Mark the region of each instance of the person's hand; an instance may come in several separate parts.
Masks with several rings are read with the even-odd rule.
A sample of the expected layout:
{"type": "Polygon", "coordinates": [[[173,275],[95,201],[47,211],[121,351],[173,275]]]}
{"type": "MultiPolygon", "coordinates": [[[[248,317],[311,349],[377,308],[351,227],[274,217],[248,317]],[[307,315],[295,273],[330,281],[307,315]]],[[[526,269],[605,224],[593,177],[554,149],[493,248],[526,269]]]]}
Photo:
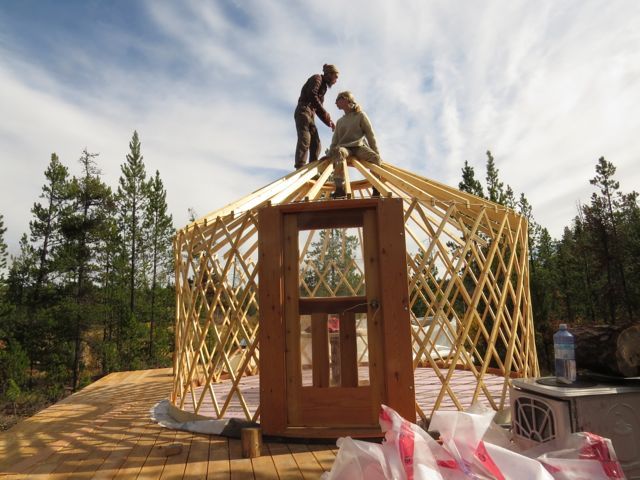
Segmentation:
{"type": "Polygon", "coordinates": [[[331,121],[330,120],[329,125],[332,131],[335,131],[335,125],[333,121],[331,121]]]}

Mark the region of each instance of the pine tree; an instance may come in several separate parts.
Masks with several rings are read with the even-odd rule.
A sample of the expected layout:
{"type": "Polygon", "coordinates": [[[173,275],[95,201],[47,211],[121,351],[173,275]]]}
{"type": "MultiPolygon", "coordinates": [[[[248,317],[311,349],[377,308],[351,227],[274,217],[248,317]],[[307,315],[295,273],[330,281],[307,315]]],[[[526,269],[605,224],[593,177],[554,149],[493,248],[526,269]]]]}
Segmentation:
{"type": "Polygon", "coordinates": [[[0,394],[4,393],[6,398],[10,401],[12,396],[10,392],[13,386],[14,394],[20,391],[20,387],[24,387],[26,384],[28,368],[28,359],[26,354],[20,344],[13,338],[5,339],[3,347],[0,351],[0,394]]]}
{"type": "Polygon", "coordinates": [[[124,251],[129,263],[128,272],[129,304],[130,315],[135,318],[136,308],[136,295],[137,279],[141,272],[141,261],[144,251],[142,225],[145,212],[148,206],[148,192],[145,168],[141,151],[141,145],[136,131],[134,131],[131,142],[129,144],[130,151],[126,156],[126,161],[121,167],[122,174],[120,178],[116,196],[119,213],[119,223],[124,251]]]}
{"type": "Polygon", "coordinates": [[[540,362],[546,370],[552,370],[553,355],[552,342],[544,340],[551,338],[555,330],[555,326],[552,322],[558,315],[558,309],[559,293],[561,289],[558,284],[557,273],[557,242],[554,241],[546,228],[540,228],[537,244],[531,263],[530,290],[536,328],[536,344],[539,355],[540,362]]]}
{"type": "Polygon", "coordinates": [[[8,229],[4,225],[4,218],[2,214],[0,214],[0,338],[6,338],[6,332],[4,331],[2,318],[9,314],[10,308],[10,304],[7,300],[7,293],[5,273],[7,272],[7,265],[8,253],[4,235],[8,229]]]}
{"type": "Polygon", "coordinates": [[[589,318],[592,324],[596,322],[596,308],[605,304],[599,301],[597,293],[598,279],[596,275],[596,271],[594,257],[590,246],[591,242],[591,233],[586,224],[583,212],[583,207],[579,206],[578,211],[578,215],[574,218],[573,226],[570,230],[572,237],[570,257],[573,257],[576,264],[575,268],[577,272],[576,277],[577,280],[574,285],[574,295],[577,301],[576,318],[589,318]]]}
{"type": "Polygon", "coordinates": [[[17,257],[12,257],[11,265],[6,283],[6,304],[3,308],[6,316],[2,321],[5,339],[13,339],[25,350],[29,360],[28,364],[33,365],[40,356],[42,331],[31,312],[30,300],[33,289],[37,260],[37,255],[30,243],[27,235],[23,234],[19,243],[20,252],[17,257]]]}
{"type": "Polygon", "coordinates": [[[541,226],[536,223],[533,214],[533,209],[525,195],[522,192],[517,204],[517,212],[527,220],[528,230],[528,243],[530,252],[535,252],[537,239],[540,233],[541,226]]]}
{"type": "MultiPolygon", "coordinates": [[[[625,304],[629,321],[633,316],[633,310],[626,279],[623,260],[624,240],[619,234],[618,217],[620,216],[624,199],[619,189],[619,182],[613,178],[617,169],[612,163],[607,161],[604,157],[600,157],[596,166],[596,176],[590,180],[590,184],[599,188],[601,194],[593,193],[591,199],[591,205],[585,208],[585,215],[587,219],[591,219],[599,230],[604,255],[602,259],[606,266],[609,295],[616,295],[620,292],[625,304]]],[[[609,301],[611,321],[615,323],[615,302],[610,297],[609,301]]]]}
{"type": "Polygon", "coordinates": [[[34,291],[34,303],[37,304],[42,286],[46,280],[52,268],[52,263],[55,259],[62,240],[61,236],[60,223],[62,219],[68,212],[69,208],[68,199],[69,195],[68,170],[65,166],[61,164],[57,155],[52,153],[50,162],[45,173],[46,182],[43,186],[40,198],[44,200],[44,204],[38,202],[34,203],[31,211],[34,217],[30,223],[31,241],[37,245],[38,263],[34,291]]]}
{"type": "Polygon", "coordinates": [[[172,240],[174,233],[172,217],[167,211],[166,192],[157,169],[154,178],[150,180],[148,193],[149,199],[145,216],[144,229],[149,235],[147,243],[150,249],[151,283],[149,347],[149,357],[152,362],[155,357],[155,329],[157,321],[158,309],[156,303],[159,294],[162,288],[168,285],[173,263],[172,250],[172,240]]]}
{"type": "Polygon", "coordinates": [[[35,252],[30,243],[26,234],[23,234],[19,242],[20,254],[16,257],[12,257],[12,260],[7,282],[7,293],[10,303],[17,305],[27,305],[27,296],[33,284],[35,267],[37,261],[35,252]]]}
{"type": "Polygon", "coordinates": [[[70,187],[74,210],[65,218],[62,226],[65,237],[65,270],[70,283],[70,302],[67,306],[70,315],[74,320],[72,336],[74,340],[73,348],[72,385],[74,390],[78,388],[81,372],[81,358],[85,332],[91,326],[90,319],[94,318],[95,311],[91,312],[95,297],[95,285],[97,268],[96,261],[97,252],[104,247],[105,234],[113,207],[111,189],[102,182],[94,158],[98,155],[90,153],[85,149],[81,155],[82,177],[72,179],[70,187]]]}
{"type": "Polygon", "coordinates": [[[482,198],[484,198],[484,194],[482,186],[479,180],[475,179],[475,172],[473,167],[468,164],[468,161],[465,160],[464,168],[463,166],[462,171],[462,180],[459,184],[459,190],[467,192],[482,198]]]}
{"type": "Polygon", "coordinates": [[[486,178],[486,183],[488,195],[488,199],[493,202],[505,205],[505,198],[504,183],[499,180],[499,171],[496,166],[494,158],[489,150],[487,151],[486,178]]]}
{"type": "Polygon", "coordinates": [[[104,234],[104,246],[97,252],[97,281],[100,286],[100,293],[98,301],[100,305],[100,313],[102,320],[102,341],[99,347],[102,373],[106,374],[120,368],[120,358],[118,354],[120,347],[120,341],[122,337],[120,329],[121,325],[120,318],[124,317],[123,306],[127,303],[123,300],[125,296],[120,273],[127,269],[123,258],[120,254],[121,249],[120,238],[115,216],[108,219],[105,224],[104,234]]]}
{"type": "Polygon", "coordinates": [[[536,223],[533,217],[533,209],[523,192],[520,196],[517,207],[518,213],[524,217],[527,221],[527,226],[528,244],[530,256],[530,263],[532,279],[531,280],[533,281],[537,272],[538,266],[538,260],[537,241],[541,231],[541,227],[536,223]]]}
{"type": "Polygon", "coordinates": [[[511,209],[515,209],[517,205],[516,202],[515,198],[515,194],[511,186],[507,185],[504,196],[504,199],[502,204],[511,209]]]}
{"type": "Polygon", "coordinates": [[[640,208],[638,204],[638,200],[639,196],[638,192],[633,191],[623,196],[620,215],[621,223],[621,237],[625,239],[624,243],[621,248],[623,256],[624,267],[627,274],[629,294],[632,304],[632,310],[637,313],[640,309],[640,264],[637,260],[640,256],[640,208]]]}
{"type": "Polygon", "coordinates": [[[0,283],[4,283],[4,278],[5,272],[7,265],[7,260],[8,256],[7,245],[5,241],[4,235],[8,229],[4,225],[4,218],[2,214],[0,214],[0,283]]]}

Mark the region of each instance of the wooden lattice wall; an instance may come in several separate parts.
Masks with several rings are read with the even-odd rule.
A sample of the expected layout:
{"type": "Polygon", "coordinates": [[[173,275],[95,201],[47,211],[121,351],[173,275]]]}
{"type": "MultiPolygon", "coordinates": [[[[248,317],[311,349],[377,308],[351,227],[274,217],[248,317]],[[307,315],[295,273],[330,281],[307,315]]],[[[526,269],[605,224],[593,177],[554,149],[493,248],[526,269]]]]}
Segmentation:
{"type": "MultiPolygon", "coordinates": [[[[410,301],[412,309],[414,369],[431,368],[441,382],[436,401],[428,405],[415,405],[418,417],[426,418],[448,398],[461,410],[471,406],[461,402],[449,384],[458,369],[471,371],[477,381],[472,401],[479,400],[498,410],[506,406],[510,378],[539,375],[535,345],[529,286],[528,225],[524,218],[507,208],[422,177],[387,163],[377,166],[349,158],[347,163],[362,179],[353,182],[349,177],[349,168],[345,168],[348,194],[356,198],[369,197],[372,185],[384,196],[401,197],[404,205],[410,301]],[[485,386],[487,376],[498,374],[505,378],[500,395],[485,386]],[[444,355],[435,338],[446,338],[451,345],[444,355]]],[[[332,190],[331,175],[334,166],[326,161],[319,161],[300,169],[228,206],[194,222],[178,232],[175,242],[177,304],[175,331],[176,340],[172,402],[179,408],[199,413],[205,404],[212,405],[216,417],[224,418],[232,399],[238,399],[247,419],[259,420],[259,406],[249,404],[243,395],[242,376],[258,374],[259,345],[258,340],[257,211],[262,205],[326,199],[332,190]],[[218,396],[212,385],[223,380],[233,384],[226,395],[218,396]]],[[[350,283],[346,271],[360,268],[355,258],[339,264],[324,263],[321,270],[309,260],[309,248],[319,248],[319,232],[314,232],[301,248],[301,271],[313,271],[325,288],[346,289],[355,294],[359,285],[350,283]],[[344,281],[325,283],[329,271],[335,276],[337,268],[344,281]]],[[[306,295],[313,296],[314,290],[303,283],[306,295]]]]}

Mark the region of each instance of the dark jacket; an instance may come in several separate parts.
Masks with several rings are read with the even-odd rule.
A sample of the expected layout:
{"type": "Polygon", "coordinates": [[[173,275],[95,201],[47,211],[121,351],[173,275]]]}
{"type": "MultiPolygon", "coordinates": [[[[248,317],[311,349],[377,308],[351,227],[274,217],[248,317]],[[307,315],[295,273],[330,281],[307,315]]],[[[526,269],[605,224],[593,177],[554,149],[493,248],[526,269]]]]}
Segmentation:
{"type": "Polygon", "coordinates": [[[296,110],[307,109],[313,116],[314,112],[327,126],[330,126],[331,119],[330,116],[323,107],[324,97],[328,87],[328,85],[324,80],[324,76],[317,74],[310,77],[302,87],[296,110]]]}

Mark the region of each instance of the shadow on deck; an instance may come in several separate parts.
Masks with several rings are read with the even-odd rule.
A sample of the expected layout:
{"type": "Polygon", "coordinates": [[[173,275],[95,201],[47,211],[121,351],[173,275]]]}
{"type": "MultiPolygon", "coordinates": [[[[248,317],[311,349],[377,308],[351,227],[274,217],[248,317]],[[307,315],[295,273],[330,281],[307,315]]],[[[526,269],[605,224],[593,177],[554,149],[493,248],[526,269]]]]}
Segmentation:
{"type": "Polygon", "coordinates": [[[174,431],[163,428],[149,419],[149,409],[157,402],[169,396],[172,378],[170,369],[139,371],[113,373],[0,434],[0,478],[49,478],[53,479],[114,478],[172,478],[318,478],[322,472],[331,468],[336,452],[334,445],[264,444],[262,458],[242,459],[240,440],[174,431]],[[180,454],[166,457],[163,453],[164,447],[177,443],[182,446],[180,454]]]}

